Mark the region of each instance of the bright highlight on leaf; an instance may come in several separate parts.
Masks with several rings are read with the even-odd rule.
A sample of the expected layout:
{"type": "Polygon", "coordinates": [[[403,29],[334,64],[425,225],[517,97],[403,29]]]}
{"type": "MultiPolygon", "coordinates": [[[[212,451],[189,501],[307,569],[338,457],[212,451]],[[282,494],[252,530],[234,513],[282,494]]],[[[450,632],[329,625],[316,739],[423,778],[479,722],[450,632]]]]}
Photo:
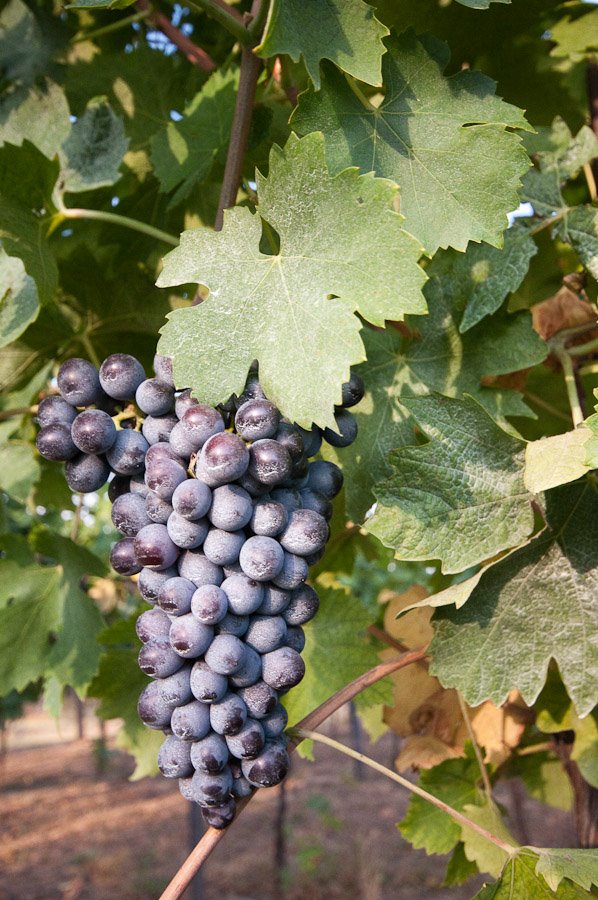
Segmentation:
{"type": "Polygon", "coordinates": [[[340,385],[348,378],[350,366],[365,359],[355,311],[379,326],[387,319],[400,319],[407,313],[427,312],[421,290],[425,277],[417,262],[422,248],[402,228],[402,218],[390,208],[397,190],[388,181],[360,175],[353,168],[331,178],[326,167],[322,135],[314,134],[300,140],[293,135],[284,149],[272,149],[268,178],[258,175],[259,216],[237,207],[226,214],[223,231],[218,234],[204,228],[182,233],[181,246],[166,256],[158,284],[161,288],[194,281],[210,289],[209,299],[197,307],[175,310],[162,330],[160,352],[174,357],[175,381],[190,388],[207,403],[223,402],[232,392],[241,393],[251,360],[258,359],[262,387],[288,418],[310,428],[312,422],[334,428],[333,405],[340,402],[340,385]],[[260,251],[264,219],[280,236],[280,252],[268,256],[260,251]]]}
{"type": "Polygon", "coordinates": [[[524,444],[501,430],[480,406],[469,400],[450,399],[436,395],[402,401],[431,442],[422,447],[406,447],[391,454],[392,476],[375,489],[378,501],[375,514],[367,523],[367,528],[385,544],[395,549],[397,558],[413,560],[441,559],[443,572],[459,572],[523,541],[533,530],[534,519],[529,494],[523,481],[524,444]]]}
{"type": "Polygon", "coordinates": [[[451,246],[464,251],[469,241],[485,241],[500,248],[507,223],[507,213],[518,206],[520,181],[530,164],[519,137],[506,128],[530,129],[521,111],[495,96],[495,83],[475,71],[462,71],[447,78],[442,74],[450,59],[447,46],[429,35],[418,38],[410,30],[399,38],[387,40],[388,52],[383,58],[384,99],[377,107],[351,86],[337,70],[327,66],[321,90],[304,93],[291,123],[301,134],[319,129],[325,134],[327,157],[331,170],[337,171],[351,164],[395,181],[401,189],[401,210],[406,219],[406,226],[432,254],[440,247],[451,246]]]}
{"type": "Polygon", "coordinates": [[[306,3],[302,0],[272,0],[263,40],[257,51],[264,58],[287,53],[297,63],[301,57],[316,89],[320,88],[320,61],[324,59],[331,60],[341,69],[360,80],[378,86],[382,79],[380,59],[385,50],[382,40],[390,31],[374,17],[373,8],[362,0],[328,0],[324,3],[306,3]]]}

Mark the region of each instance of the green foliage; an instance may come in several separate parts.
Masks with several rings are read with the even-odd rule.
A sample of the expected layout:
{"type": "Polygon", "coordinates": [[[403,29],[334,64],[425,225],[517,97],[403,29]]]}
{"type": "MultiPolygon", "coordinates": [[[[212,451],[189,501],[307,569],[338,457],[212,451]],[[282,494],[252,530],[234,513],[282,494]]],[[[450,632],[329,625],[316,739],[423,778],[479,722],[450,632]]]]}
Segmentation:
{"type": "Polygon", "coordinates": [[[396,190],[390,183],[349,170],[333,178],[327,172],[321,136],[314,134],[300,140],[292,136],[284,151],[273,147],[268,179],[258,174],[259,216],[241,208],[227,213],[221,235],[200,229],[182,233],[180,247],[168,254],[158,284],[164,287],[195,281],[210,289],[212,296],[198,307],[173,312],[162,332],[160,352],[174,356],[175,383],[187,385],[208,402],[223,402],[232,393],[241,394],[251,360],[260,362],[260,378],[266,392],[292,420],[307,427],[313,422],[334,427],[333,406],[340,401],[340,385],[348,376],[350,366],[364,358],[356,311],[373,323],[402,318],[404,314],[426,312],[421,289],[425,276],[417,264],[420,246],[402,230],[401,217],[390,209],[396,190]],[[260,251],[263,221],[275,229],[280,237],[280,252],[267,255],[260,251]],[[360,268],[363,253],[377,262],[372,274],[360,268]],[[202,358],[202,368],[195,366],[198,352],[202,358]],[[326,299],[331,292],[339,299],[326,299]]]}
{"type": "Polygon", "coordinates": [[[386,545],[394,548],[398,559],[440,559],[445,573],[459,572],[524,540],[533,530],[533,515],[523,479],[523,443],[502,431],[481,407],[471,401],[449,400],[433,393],[428,397],[402,401],[430,442],[423,447],[405,448],[389,456],[393,470],[390,479],[378,485],[376,492],[378,502],[374,516],[367,523],[367,528],[386,545]]]}
{"type": "Polygon", "coordinates": [[[401,206],[408,228],[432,254],[440,247],[451,246],[464,251],[469,240],[483,241],[501,247],[507,212],[518,205],[517,190],[529,164],[519,138],[505,128],[529,128],[522,111],[494,96],[494,83],[479,73],[466,70],[447,78],[442,75],[449,61],[449,48],[429,35],[418,38],[410,32],[388,43],[389,50],[383,59],[384,101],[376,107],[360,92],[356,92],[336,70],[327,67],[321,91],[304,94],[292,123],[302,133],[322,129],[326,138],[327,156],[331,170],[338,171],[353,164],[399,183],[401,190],[401,206]]]}
{"type": "MultiPolygon", "coordinates": [[[[0,13],[0,646],[0,717],[14,714],[25,697],[43,694],[46,708],[57,713],[66,685],[98,699],[101,717],[123,719],[119,742],[136,757],[135,778],[154,773],[161,736],[140,724],[135,706],[147,678],[138,670],[134,591],[106,571],[113,533],[105,491],[77,506],[58,467],[41,460],[35,449],[35,409],[64,358],[78,355],[98,361],[113,352],[131,352],[149,367],[161,329],[160,350],[173,356],[177,383],[213,404],[241,391],[254,359],[266,391],[289,420],[332,427],[343,383],[357,364],[367,392],[355,411],[359,432],[354,446],[338,451],[324,444],[321,455],[342,465],[346,483],[334,506],[329,551],[312,572],[322,599],[319,616],[306,627],[306,678],[285,697],[292,724],[379,661],[383,644],[371,636],[384,625],[384,605],[392,595],[419,586],[402,604],[401,628],[417,647],[429,640],[430,669],[411,669],[415,693],[424,681],[451,710],[433,721],[461,752],[464,741],[453,686],[473,705],[522,694],[536,723],[517,732],[525,749],[560,731],[573,731],[572,758],[589,784],[597,785],[598,732],[595,689],[597,565],[596,514],[597,418],[583,409],[596,387],[598,212],[588,168],[598,153],[598,140],[587,124],[586,61],[596,53],[596,10],[587,4],[544,0],[374,0],[271,0],[257,13],[246,39],[261,62],[246,154],[236,159],[241,128],[230,138],[237,97],[244,113],[238,20],[231,30],[195,6],[173,10],[169,43],[159,37],[159,19],[127,8],[129,0],[78,0],[68,6],[8,0],[0,13]],[[223,230],[212,230],[226,171],[238,170],[238,195],[229,189],[223,230]],[[532,204],[508,227],[520,202],[532,204]]],[[[481,869],[498,877],[479,897],[584,897],[595,879],[593,853],[516,847],[510,856],[417,796],[400,827],[405,838],[430,853],[452,853],[445,883],[459,884],[481,869]]],[[[419,784],[513,846],[499,812],[482,790],[479,766],[470,750],[421,772],[419,784]]],[[[533,797],[565,809],[571,805],[571,787],[554,752],[512,753],[507,742],[486,765],[492,782],[518,775],[533,797]]],[[[381,682],[356,699],[373,736],[392,721],[392,692],[381,682]]],[[[414,711],[414,736],[432,752],[452,746],[431,729],[428,699],[414,711]]],[[[486,705],[470,716],[508,722],[512,713],[486,705]]],[[[249,12],[250,0],[239,0],[232,14],[249,12]]]]}

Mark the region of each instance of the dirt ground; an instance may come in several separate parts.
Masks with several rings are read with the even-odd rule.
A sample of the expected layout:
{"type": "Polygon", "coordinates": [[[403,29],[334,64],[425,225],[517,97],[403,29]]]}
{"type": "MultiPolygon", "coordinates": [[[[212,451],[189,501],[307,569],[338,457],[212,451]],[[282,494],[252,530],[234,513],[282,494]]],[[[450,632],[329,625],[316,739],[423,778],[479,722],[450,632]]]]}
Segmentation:
{"type": "MultiPolygon", "coordinates": [[[[106,772],[97,775],[92,740],[97,734],[97,722],[91,717],[86,718],[86,739],[77,740],[74,719],[62,721],[60,730],[37,708],[31,707],[26,718],[10,725],[8,748],[0,773],[2,791],[0,805],[0,900],[155,900],[186,857],[190,838],[190,805],[180,797],[176,784],[161,777],[130,783],[131,760],[110,741],[106,772]]],[[[445,859],[412,850],[394,827],[404,813],[408,800],[407,793],[370,769],[360,781],[350,760],[325,747],[318,747],[315,765],[296,757],[285,790],[286,810],[282,832],[276,827],[280,806],[280,788],[259,791],[206,863],[194,894],[188,889],[186,900],[337,900],[426,900],[430,898],[463,900],[473,896],[483,880],[472,881],[460,888],[442,888],[445,859]],[[282,869],[276,865],[276,837],[283,833],[286,859],[282,869]]],[[[523,811],[530,844],[574,846],[572,817],[524,799],[523,811]]],[[[396,747],[390,734],[364,750],[383,764],[390,764],[396,747]]],[[[339,715],[328,732],[349,743],[347,716],[339,715]]],[[[507,787],[498,799],[509,809],[513,809],[514,793],[507,787]]]]}

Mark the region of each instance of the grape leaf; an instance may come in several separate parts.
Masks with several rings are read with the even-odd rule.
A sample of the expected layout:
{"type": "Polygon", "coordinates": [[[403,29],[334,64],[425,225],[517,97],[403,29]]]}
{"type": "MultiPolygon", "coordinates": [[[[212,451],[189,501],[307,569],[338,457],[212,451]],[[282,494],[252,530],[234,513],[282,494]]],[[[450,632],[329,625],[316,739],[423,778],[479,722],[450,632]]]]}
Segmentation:
{"type": "Polygon", "coordinates": [[[36,320],[39,310],[39,300],[35,281],[26,272],[22,260],[17,257],[8,256],[0,246],[0,348],[19,337],[32,321],[36,320]]]}
{"type": "Polygon", "coordinates": [[[396,182],[401,188],[401,208],[408,230],[418,238],[430,253],[448,245],[464,251],[469,241],[485,241],[500,248],[509,211],[519,206],[518,188],[530,162],[518,136],[505,128],[529,128],[522,112],[494,95],[495,83],[479,73],[467,70],[445,78],[442,73],[449,61],[448,47],[429,35],[417,38],[411,30],[396,39],[387,41],[389,49],[382,62],[386,95],[378,108],[352,90],[341,73],[327,65],[321,91],[304,93],[291,123],[301,133],[322,130],[325,134],[328,163],[334,172],[353,164],[396,182]]]}
{"type": "Polygon", "coordinates": [[[574,61],[579,61],[589,55],[593,56],[598,50],[598,10],[591,9],[583,15],[566,15],[551,27],[550,38],[555,44],[551,50],[551,55],[557,57],[569,57],[574,61]]]}
{"type": "Polygon", "coordinates": [[[460,689],[469,704],[475,706],[488,698],[498,705],[503,704],[510,689],[518,689],[529,706],[535,702],[544,684],[549,661],[553,658],[558,665],[567,690],[580,716],[588,714],[597,702],[597,647],[598,561],[597,556],[598,498],[591,482],[582,481],[552,490],[546,494],[546,529],[522,548],[513,552],[487,569],[473,588],[468,603],[459,610],[445,607],[437,611],[434,619],[435,635],[430,647],[431,669],[444,686],[460,689]]]}
{"type": "Polygon", "coordinates": [[[34,83],[37,76],[45,71],[52,53],[52,47],[45,37],[40,26],[32,12],[22,0],[11,0],[0,13],[0,58],[2,62],[2,80],[8,82],[14,82],[20,86],[28,86],[34,83]]]}
{"type": "Polygon", "coordinates": [[[158,284],[161,288],[195,281],[209,288],[212,296],[198,306],[173,311],[163,329],[158,351],[174,358],[175,383],[190,386],[205,402],[217,403],[242,390],[251,361],[257,358],[264,391],[290,419],[310,428],[312,422],[334,427],[333,406],[340,401],[340,385],[349,376],[349,366],[365,359],[355,311],[376,324],[427,310],[420,290],[425,277],[417,262],[421,251],[417,242],[401,229],[401,217],[389,208],[396,191],[388,181],[359,175],[354,168],[330,178],[326,167],[322,135],[312,134],[301,140],[292,135],[284,150],[273,147],[268,179],[257,173],[259,216],[239,207],[225,213],[224,229],[219,234],[202,228],[182,233],[180,247],[166,255],[158,284]],[[266,256],[259,249],[262,232],[261,217],[280,234],[280,253],[266,256]]]}
{"type": "Polygon", "coordinates": [[[126,620],[118,620],[99,634],[98,639],[104,648],[100,660],[98,673],[90,684],[88,695],[101,700],[96,713],[105,720],[119,718],[123,720],[123,726],[117,741],[135,757],[137,765],[132,777],[133,781],[148,775],[157,775],[157,752],[163,740],[163,735],[146,727],[140,720],[137,710],[138,697],[149,681],[139,668],[137,660],[140,644],[135,631],[136,615],[126,620]]]}
{"type": "MultiPolygon", "coordinates": [[[[377,648],[365,635],[368,626],[372,620],[371,612],[358,596],[352,594],[336,582],[321,578],[315,584],[320,600],[320,608],[317,616],[305,626],[306,645],[302,653],[306,666],[306,674],[301,683],[284,697],[284,703],[289,715],[289,724],[294,725],[338,690],[354,679],[379,663],[377,648]]],[[[361,694],[360,698],[368,705],[389,702],[391,695],[390,684],[385,681],[376,684],[361,694]]]]}
{"type": "MultiPolygon", "coordinates": [[[[415,849],[425,849],[427,855],[449,853],[460,841],[461,827],[444,812],[417,795],[411,795],[407,811],[399,827],[402,836],[411,843],[415,849]]],[[[476,785],[479,778],[479,768],[470,750],[467,756],[446,760],[430,769],[422,771],[418,782],[419,786],[447,804],[457,811],[462,811],[465,806],[482,802],[482,796],[476,785]]]]}
{"type": "Polygon", "coordinates": [[[374,16],[372,7],[361,0],[328,0],[317,5],[304,3],[300,0],[272,0],[263,39],[256,51],[265,58],[287,53],[295,63],[302,57],[309,75],[316,89],[320,89],[320,77],[319,64],[322,59],[330,60],[343,70],[364,82],[378,86],[382,81],[381,58],[385,50],[382,38],[390,33],[374,16]]]}
{"type": "Polygon", "coordinates": [[[537,253],[536,243],[522,225],[515,225],[505,232],[503,249],[499,250],[486,244],[470,244],[466,253],[456,258],[453,270],[453,276],[466,302],[459,329],[462,333],[468,330],[486,316],[498,310],[509,293],[517,290],[528,271],[531,258],[537,253]]]}
{"type": "Polygon", "coordinates": [[[525,135],[525,144],[529,152],[536,156],[542,171],[556,170],[560,181],[576,177],[583,166],[593,160],[598,154],[598,139],[590,127],[583,125],[575,136],[561,117],[557,116],[549,128],[538,128],[536,134],[525,135]]]}
{"type": "Polygon", "coordinates": [[[462,842],[459,842],[454,849],[449,860],[443,882],[443,886],[453,886],[460,885],[479,872],[476,864],[467,859],[465,855],[462,842]]]}
{"type": "Polygon", "coordinates": [[[366,523],[366,527],[386,545],[395,548],[397,559],[419,560],[440,559],[444,573],[459,572],[523,541],[533,530],[534,518],[523,476],[525,444],[500,429],[485,411],[471,400],[457,400],[434,395],[401,401],[431,441],[423,447],[407,447],[391,453],[390,462],[393,470],[389,479],[376,486],[375,493],[378,501],[374,515],[366,523]]]}
{"type": "Polygon", "coordinates": [[[61,158],[63,190],[67,192],[78,192],[111,185],[120,178],[119,168],[128,145],[122,120],[116,116],[104,98],[91,101],[82,116],[73,124],[70,134],[62,146],[61,158]]]}
{"type": "Polygon", "coordinates": [[[598,208],[587,205],[583,205],[571,209],[567,214],[558,230],[561,237],[572,245],[582,262],[594,279],[598,279],[598,208]]]}
{"type": "Polygon", "coordinates": [[[525,449],[525,469],[524,478],[527,489],[533,493],[539,493],[578,479],[588,472],[588,466],[585,462],[586,447],[591,432],[586,426],[581,426],[571,431],[529,442],[525,449]]]}
{"type": "Polygon", "coordinates": [[[537,848],[532,848],[539,856],[535,872],[538,876],[542,875],[552,890],[556,892],[563,879],[567,878],[589,891],[594,885],[598,886],[598,850],[592,849],[567,849],[537,848]]]}
{"type": "MultiPolygon", "coordinates": [[[[506,851],[492,843],[477,832],[466,826],[461,826],[461,839],[464,845],[465,856],[471,861],[475,862],[479,870],[498,877],[508,859],[506,851]]],[[[517,843],[507,828],[496,804],[492,799],[486,799],[484,803],[480,805],[466,804],[462,810],[469,819],[489,832],[512,846],[516,846],[517,843]]]]}
{"type": "Polygon", "coordinates": [[[80,585],[82,577],[89,574],[104,575],[105,565],[86,549],[57,534],[39,527],[31,534],[32,549],[43,556],[43,565],[21,553],[18,559],[0,560],[0,573],[12,578],[5,591],[6,603],[0,611],[0,695],[14,688],[19,690],[46,673],[51,673],[64,685],[69,684],[82,692],[97,670],[99,651],[95,636],[102,625],[101,616],[89,597],[82,591],[80,585]],[[15,565],[19,576],[15,578],[15,565]]]}
{"type": "Polygon", "coordinates": [[[538,729],[543,732],[552,733],[573,730],[575,734],[571,757],[577,764],[585,780],[598,789],[598,708],[583,718],[579,717],[557,672],[551,669],[545,685],[536,702],[537,717],[536,722],[538,729]]]}
{"type": "Polygon", "coordinates": [[[573,802],[573,793],[570,781],[561,762],[552,752],[544,751],[528,755],[514,754],[510,759],[505,773],[506,777],[517,777],[521,779],[529,796],[545,804],[553,806],[566,812],[571,810],[573,802]]]}
{"type": "Polygon", "coordinates": [[[551,900],[555,897],[559,900],[581,900],[588,897],[587,893],[577,886],[568,881],[561,884],[556,892],[552,891],[537,873],[536,866],[537,857],[526,850],[517,854],[508,861],[498,881],[490,885],[485,885],[475,896],[474,900],[525,900],[551,900]]]}
{"type": "Polygon", "coordinates": [[[21,146],[24,140],[28,140],[46,156],[52,158],[68,136],[71,126],[69,118],[69,109],[63,89],[48,80],[44,85],[18,88],[11,91],[0,100],[0,144],[5,143],[21,146]]]}
{"type": "Polygon", "coordinates": [[[226,72],[216,71],[185,109],[182,120],[168,123],[164,128],[154,134],[151,141],[151,158],[156,176],[160,182],[162,190],[166,192],[177,189],[170,202],[171,207],[187,197],[195,184],[207,178],[218,153],[228,142],[238,83],[238,70],[231,68],[226,72]]]}
{"type": "Polygon", "coordinates": [[[28,442],[19,440],[13,440],[0,443],[0,490],[5,491],[17,500],[25,501],[29,495],[33,484],[39,476],[39,464],[33,447],[28,442]]]}
{"type": "Polygon", "coordinates": [[[20,258],[23,262],[26,273],[34,279],[41,302],[45,303],[53,299],[58,283],[58,271],[55,258],[48,245],[44,232],[44,224],[41,218],[24,205],[6,196],[0,195],[0,245],[8,256],[20,258]]]}
{"type": "Polygon", "coordinates": [[[460,269],[469,255],[469,249],[464,257],[453,251],[437,255],[427,270],[430,279],[423,290],[429,304],[429,315],[420,319],[406,319],[414,337],[409,341],[392,328],[378,334],[365,328],[363,334],[368,360],[359,370],[367,389],[365,398],[355,410],[359,430],[356,442],[336,458],[346,474],[345,485],[348,514],[359,522],[373,502],[372,487],[391,473],[387,455],[391,450],[413,443],[413,424],[400,400],[406,395],[427,395],[431,390],[453,397],[468,393],[487,410],[499,424],[506,428],[506,415],[529,416],[533,414],[515,391],[480,386],[484,376],[505,374],[540,362],[546,357],[546,346],[535,333],[528,312],[514,316],[500,310],[461,335],[459,328],[465,299],[461,292],[461,279],[453,277],[454,267],[460,269]]]}

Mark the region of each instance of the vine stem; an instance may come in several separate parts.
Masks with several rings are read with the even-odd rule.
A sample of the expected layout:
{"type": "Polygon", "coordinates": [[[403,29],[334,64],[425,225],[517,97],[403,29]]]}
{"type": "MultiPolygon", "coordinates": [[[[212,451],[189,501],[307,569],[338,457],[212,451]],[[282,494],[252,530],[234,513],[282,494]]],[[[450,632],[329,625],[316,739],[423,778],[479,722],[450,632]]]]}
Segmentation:
{"type": "Polygon", "coordinates": [[[15,408],[7,410],[0,410],[0,421],[4,421],[15,417],[32,414],[37,414],[38,408],[37,404],[32,406],[15,408]]]}
{"type": "MultiPolygon", "coordinates": [[[[379,664],[351,682],[323,703],[297,724],[296,728],[316,728],[346,703],[366,688],[395,672],[426,657],[427,646],[400,655],[393,660],[379,664]]],[[[229,830],[218,830],[210,827],[184,862],[162,894],[159,900],[178,900],[202,865],[229,830]]],[[[253,794],[237,802],[237,817],[251,799],[253,794]]],[[[293,751],[302,738],[291,739],[289,751],[293,751]]]]}
{"type": "Polygon", "coordinates": [[[555,353],[561,364],[569,403],[571,411],[574,427],[577,427],[582,424],[585,418],[580,403],[573,364],[570,356],[567,350],[560,348],[556,348],[555,353]]]}
{"type": "Polygon", "coordinates": [[[569,356],[583,356],[598,351],[598,338],[593,340],[589,341],[584,344],[577,345],[567,348],[567,352],[569,356]]]}
{"type": "Polygon", "coordinates": [[[153,10],[148,0],[139,0],[136,4],[137,8],[143,11],[152,25],[164,33],[169,40],[183,53],[189,62],[205,72],[211,72],[216,68],[216,64],[207,52],[193,42],[162,13],[157,10],[153,10]]]}
{"type": "Polygon", "coordinates": [[[295,729],[295,733],[303,739],[310,739],[316,742],[324,744],[354,759],[358,760],[421,797],[447,814],[456,822],[474,831],[505,852],[510,856],[518,852],[518,848],[502,840],[447,804],[417,785],[413,784],[402,776],[370,758],[329,737],[305,728],[295,729]]]}
{"type": "MultiPolygon", "coordinates": [[[[258,78],[263,63],[253,52],[250,46],[242,46],[239,83],[224,173],[215,221],[215,231],[222,230],[224,209],[234,206],[241,180],[243,164],[246,151],[258,78]]],[[[259,16],[261,4],[258,0],[254,0],[250,17],[259,16]]]]}
{"type": "Polygon", "coordinates": [[[127,17],[116,20],[106,25],[85,33],[76,34],[69,43],[74,44],[106,35],[125,28],[147,17],[150,11],[149,8],[142,7],[138,4],[140,11],[127,17]]]}
{"type": "Polygon", "coordinates": [[[86,351],[91,361],[99,370],[101,363],[90,340],[88,335],[84,333],[79,338],[80,342],[86,351]]]}
{"type": "Polygon", "coordinates": [[[179,240],[174,236],[146,223],[131,218],[107,211],[101,210],[68,207],[61,205],[59,209],[60,215],[66,219],[83,219],[100,221],[121,226],[147,235],[172,246],[178,246],[179,240]]]}
{"type": "Polygon", "coordinates": [[[492,799],[492,788],[484,761],[482,757],[480,749],[469,718],[468,710],[461,693],[457,690],[457,696],[461,712],[476,758],[480,772],[484,789],[488,799],[492,799]]]}

